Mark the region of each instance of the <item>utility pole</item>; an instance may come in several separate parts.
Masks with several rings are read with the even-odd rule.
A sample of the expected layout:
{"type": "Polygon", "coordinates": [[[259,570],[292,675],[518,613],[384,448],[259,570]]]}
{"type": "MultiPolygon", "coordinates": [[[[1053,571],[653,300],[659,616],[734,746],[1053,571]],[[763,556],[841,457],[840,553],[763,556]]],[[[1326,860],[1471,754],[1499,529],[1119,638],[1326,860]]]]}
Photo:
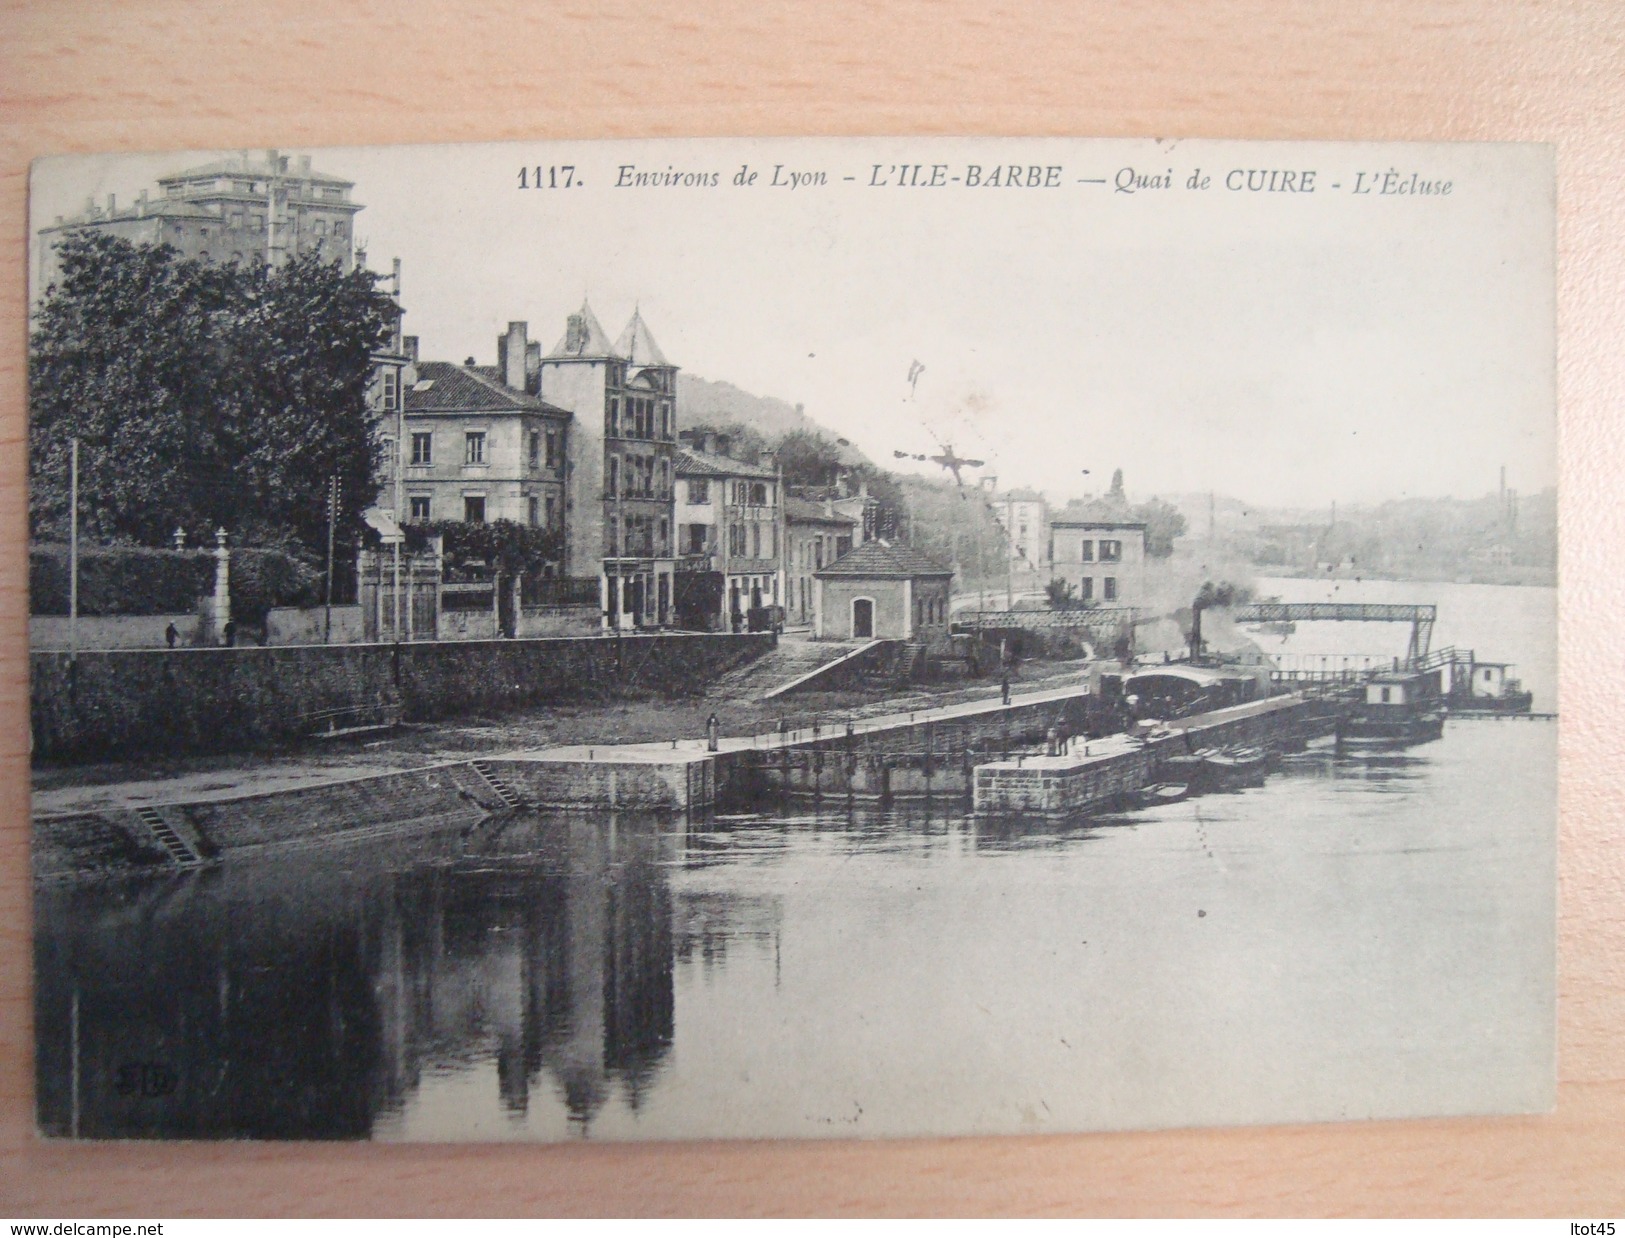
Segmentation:
{"type": "MultiPolygon", "coordinates": [[[[401,567],[402,547],[404,540],[403,482],[404,457],[404,367],[395,367],[394,395],[396,406],[396,420],[394,484],[394,504],[397,532],[394,548],[394,641],[400,642],[402,629],[401,567]]],[[[399,306],[401,287],[401,261],[397,256],[393,263],[393,293],[397,308],[392,346],[396,356],[400,355],[402,345],[399,306]]]]}
{"type": "Polygon", "coordinates": [[[326,560],[326,582],[324,608],[324,644],[331,644],[331,620],[334,566],[334,531],[338,498],[338,475],[330,473],[328,500],[328,518],[326,560]]]}
{"type": "Polygon", "coordinates": [[[69,635],[70,658],[76,659],[77,651],[78,583],[79,576],[78,559],[78,484],[80,439],[76,436],[71,439],[70,460],[70,611],[69,635]]]}

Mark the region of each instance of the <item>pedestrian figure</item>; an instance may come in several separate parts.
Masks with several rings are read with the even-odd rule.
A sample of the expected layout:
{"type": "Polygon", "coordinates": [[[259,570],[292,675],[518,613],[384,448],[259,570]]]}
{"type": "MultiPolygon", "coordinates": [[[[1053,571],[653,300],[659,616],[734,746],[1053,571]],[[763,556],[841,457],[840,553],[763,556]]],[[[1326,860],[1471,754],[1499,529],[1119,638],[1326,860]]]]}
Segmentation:
{"type": "Polygon", "coordinates": [[[165,633],[165,637],[167,644],[170,649],[174,649],[177,645],[180,633],[175,625],[172,621],[167,627],[165,633]]]}
{"type": "Polygon", "coordinates": [[[1011,701],[1011,692],[1010,679],[1008,673],[1001,675],[1001,701],[1003,705],[1008,706],[1011,701]]]}
{"type": "Polygon", "coordinates": [[[782,747],[788,743],[789,724],[787,718],[780,718],[778,725],[778,731],[782,747]]]}
{"type": "Polygon", "coordinates": [[[227,647],[234,646],[236,630],[236,626],[234,620],[228,620],[224,628],[224,642],[227,647]]]}
{"type": "Polygon", "coordinates": [[[719,751],[720,723],[717,714],[713,711],[707,719],[705,726],[706,730],[708,751],[715,752],[719,751]]]}

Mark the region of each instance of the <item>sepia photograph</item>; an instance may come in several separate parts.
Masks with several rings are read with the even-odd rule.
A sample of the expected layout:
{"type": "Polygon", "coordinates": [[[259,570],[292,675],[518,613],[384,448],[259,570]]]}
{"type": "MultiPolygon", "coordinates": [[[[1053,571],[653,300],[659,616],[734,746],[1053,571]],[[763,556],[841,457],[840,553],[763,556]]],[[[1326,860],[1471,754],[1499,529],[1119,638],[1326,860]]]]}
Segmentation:
{"type": "Polygon", "coordinates": [[[36,1127],[45,1138],[474,1141],[900,1138],[1544,1113],[1556,1099],[1557,507],[1554,162],[1547,145],[802,137],[224,150],[40,158],[30,172],[28,534],[36,1127]]]}

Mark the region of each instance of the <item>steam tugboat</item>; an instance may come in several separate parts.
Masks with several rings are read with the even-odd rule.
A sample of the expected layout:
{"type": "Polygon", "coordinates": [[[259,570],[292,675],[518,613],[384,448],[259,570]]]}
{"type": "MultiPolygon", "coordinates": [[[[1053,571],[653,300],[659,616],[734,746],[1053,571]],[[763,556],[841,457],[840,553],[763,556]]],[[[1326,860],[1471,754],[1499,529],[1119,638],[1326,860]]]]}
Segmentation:
{"type": "Polygon", "coordinates": [[[1513,664],[1478,661],[1468,652],[1464,665],[1459,661],[1452,665],[1449,685],[1444,702],[1452,714],[1510,714],[1531,712],[1533,693],[1524,689],[1520,681],[1511,675],[1513,664]]]}
{"type": "Polygon", "coordinates": [[[1440,738],[1445,720],[1444,701],[1438,690],[1438,676],[1422,671],[1396,670],[1377,674],[1365,683],[1365,701],[1357,703],[1338,725],[1336,736],[1338,743],[1418,743],[1440,738]]]}

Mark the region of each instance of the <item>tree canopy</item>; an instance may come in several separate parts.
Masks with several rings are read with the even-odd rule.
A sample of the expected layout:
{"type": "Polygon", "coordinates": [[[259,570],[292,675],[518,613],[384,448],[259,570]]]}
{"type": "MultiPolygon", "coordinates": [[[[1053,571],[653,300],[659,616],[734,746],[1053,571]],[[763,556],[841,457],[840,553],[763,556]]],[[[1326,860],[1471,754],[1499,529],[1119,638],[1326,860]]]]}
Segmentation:
{"type": "Polygon", "coordinates": [[[30,526],[35,540],[61,539],[68,529],[69,442],[80,438],[80,522],[87,536],[100,541],[163,545],[177,526],[196,539],[221,525],[238,541],[294,542],[313,550],[325,543],[328,477],[337,474],[341,484],[339,527],[354,530],[361,510],[373,502],[376,444],[365,403],[373,352],[389,338],[397,308],[368,271],[343,272],[309,254],[274,268],[186,260],[168,246],[139,245],[109,235],[83,231],[60,242],[61,276],[46,291],[36,313],[30,345],[30,526]]]}
{"type": "Polygon", "coordinates": [[[1136,517],[1146,523],[1146,554],[1154,558],[1165,558],[1172,555],[1174,540],[1187,531],[1187,520],[1180,510],[1162,499],[1154,497],[1135,508],[1136,517]]]}

